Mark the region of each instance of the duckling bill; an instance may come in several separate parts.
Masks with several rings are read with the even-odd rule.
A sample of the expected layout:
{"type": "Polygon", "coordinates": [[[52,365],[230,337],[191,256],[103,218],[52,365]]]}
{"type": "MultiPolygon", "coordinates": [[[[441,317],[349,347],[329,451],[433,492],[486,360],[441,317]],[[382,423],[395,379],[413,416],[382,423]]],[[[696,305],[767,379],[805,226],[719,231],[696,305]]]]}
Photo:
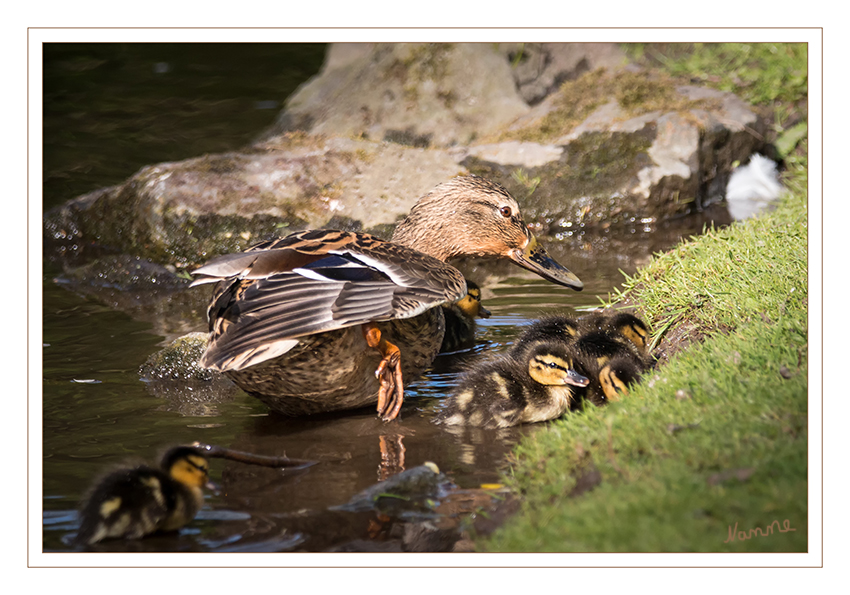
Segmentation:
{"type": "Polygon", "coordinates": [[[208,483],[208,460],[200,449],[187,446],[180,446],[171,449],[163,455],[159,468],[142,465],[118,469],[110,473],[97,483],[80,510],[81,525],[75,541],[81,544],[90,545],[106,539],[138,539],[158,531],[173,531],[190,522],[203,504],[203,489],[208,483]]]}
{"type": "Polygon", "coordinates": [[[462,176],[441,184],[419,200],[388,242],[367,234],[329,230],[306,231],[256,245],[242,253],[222,256],[194,271],[194,285],[217,282],[208,310],[210,342],[199,364],[225,373],[241,388],[284,415],[302,415],[377,404],[378,413],[385,421],[397,418],[402,404],[404,379],[416,378],[435,359],[442,343],[446,325],[442,305],[463,299],[468,289],[462,274],[446,261],[459,256],[504,257],[550,281],[580,291],[583,286],[578,277],[550,257],[524,224],[517,203],[502,186],[476,176],[462,176]]]}
{"type": "Polygon", "coordinates": [[[509,353],[470,371],[460,382],[459,388],[449,399],[445,409],[438,415],[436,421],[446,425],[464,425],[491,428],[509,427],[524,423],[545,421],[559,417],[571,408],[576,398],[576,390],[588,385],[590,380],[575,370],[572,354],[566,345],[556,341],[533,344],[526,352],[509,353]]]}

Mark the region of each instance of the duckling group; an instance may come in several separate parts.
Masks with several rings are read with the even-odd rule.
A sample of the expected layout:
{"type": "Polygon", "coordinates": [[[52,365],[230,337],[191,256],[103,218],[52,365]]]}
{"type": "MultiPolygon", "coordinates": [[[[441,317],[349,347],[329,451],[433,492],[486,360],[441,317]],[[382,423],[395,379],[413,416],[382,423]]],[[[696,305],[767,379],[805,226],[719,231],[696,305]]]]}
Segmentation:
{"type": "Polygon", "coordinates": [[[653,363],[648,347],[648,329],[644,322],[632,314],[620,313],[612,315],[593,313],[582,319],[575,319],[565,316],[548,316],[534,322],[525,330],[505,354],[468,371],[460,380],[458,387],[436,419],[438,423],[455,426],[478,426],[488,428],[509,427],[523,423],[545,421],[559,417],[568,411],[581,407],[584,402],[600,405],[619,400],[653,363]]]}

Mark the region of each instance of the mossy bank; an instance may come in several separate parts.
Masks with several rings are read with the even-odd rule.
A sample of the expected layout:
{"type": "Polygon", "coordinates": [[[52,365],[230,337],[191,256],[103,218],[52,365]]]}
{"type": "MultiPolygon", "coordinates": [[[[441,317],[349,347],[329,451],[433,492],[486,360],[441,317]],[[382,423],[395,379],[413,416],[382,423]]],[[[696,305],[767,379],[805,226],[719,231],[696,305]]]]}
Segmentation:
{"type": "Polygon", "coordinates": [[[656,258],[627,283],[615,302],[629,302],[652,326],[664,354],[658,367],[624,401],[564,417],[519,445],[508,483],[523,496],[523,509],[480,547],[489,551],[687,552],[807,551],[807,215],[805,194],[799,192],[785,199],[775,212],[720,230],[712,230],[656,258]]]}

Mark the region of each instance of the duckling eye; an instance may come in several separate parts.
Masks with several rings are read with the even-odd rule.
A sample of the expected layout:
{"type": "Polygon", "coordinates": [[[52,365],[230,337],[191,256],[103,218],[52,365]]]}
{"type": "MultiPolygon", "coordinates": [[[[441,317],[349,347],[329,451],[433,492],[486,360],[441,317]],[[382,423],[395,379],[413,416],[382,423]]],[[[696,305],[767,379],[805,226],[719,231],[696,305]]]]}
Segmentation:
{"type": "Polygon", "coordinates": [[[508,206],[504,206],[499,209],[499,210],[502,215],[506,218],[510,218],[512,215],[512,211],[510,207],[508,206]]]}
{"type": "Polygon", "coordinates": [[[556,363],[552,362],[549,362],[547,366],[554,369],[559,367],[556,363]]]}

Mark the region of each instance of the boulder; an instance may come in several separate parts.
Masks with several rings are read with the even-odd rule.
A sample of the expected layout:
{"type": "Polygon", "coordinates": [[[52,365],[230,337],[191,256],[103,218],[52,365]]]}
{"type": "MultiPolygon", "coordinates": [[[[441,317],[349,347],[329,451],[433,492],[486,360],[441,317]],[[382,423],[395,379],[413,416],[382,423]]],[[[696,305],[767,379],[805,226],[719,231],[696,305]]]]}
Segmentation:
{"type": "Polygon", "coordinates": [[[96,191],[70,201],[45,215],[45,229],[49,240],[61,242],[92,242],[164,263],[198,263],[220,253],[239,251],[259,241],[305,228],[332,227],[381,231],[382,226],[391,226],[406,214],[418,198],[439,183],[465,171],[447,151],[423,149],[337,137],[330,138],[296,133],[282,135],[253,146],[247,151],[205,156],[180,162],[164,163],[145,167],[121,185],[96,191]]]}
{"type": "Polygon", "coordinates": [[[367,49],[354,44],[331,45],[325,65],[319,75],[301,87],[287,100],[285,109],[266,137],[294,130],[374,140],[384,140],[417,147],[445,147],[468,144],[481,135],[496,132],[529,110],[516,88],[509,64],[495,44],[476,43],[460,44],[424,44],[370,44],[367,49]]]}
{"type": "Polygon", "coordinates": [[[525,216],[552,234],[609,227],[641,220],[653,222],[703,208],[721,200],[734,162],[746,160],[750,154],[767,149],[765,120],[734,94],[685,85],[649,72],[627,70],[611,73],[600,69],[565,84],[559,90],[496,137],[468,148],[463,163],[469,170],[502,183],[522,202],[525,216]]]}

